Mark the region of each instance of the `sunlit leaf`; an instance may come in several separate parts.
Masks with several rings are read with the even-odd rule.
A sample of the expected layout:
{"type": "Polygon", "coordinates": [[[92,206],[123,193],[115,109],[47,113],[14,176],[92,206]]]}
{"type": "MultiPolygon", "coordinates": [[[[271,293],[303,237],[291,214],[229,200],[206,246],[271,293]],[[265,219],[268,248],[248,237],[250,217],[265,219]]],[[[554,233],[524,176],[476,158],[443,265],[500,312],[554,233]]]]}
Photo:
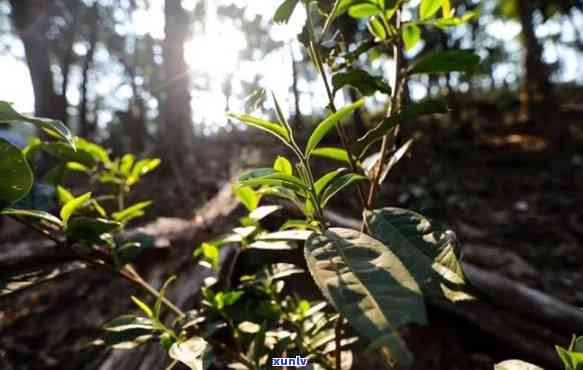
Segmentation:
{"type": "Polygon", "coordinates": [[[154,314],[151,308],[144,302],[138,298],[134,296],[131,296],[132,301],[145,313],[148,318],[150,318],[154,317],[154,314]]]}
{"type": "Polygon", "coordinates": [[[31,169],[22,152],[16,147],[5,140],[0,138],[0,210],[4,206],[13,203],[26,196],[33,184],[33,174],[31,169]]]}
{"type": "Polygon", "coordinates": [[[328,133],[332,129],[345,117],[363,106],[364,102],[363,100],[359,100],[359,101],[344,107],[337,112],[333,114],[328,117],[318,125],[311,135],[308,141],[305,152],[306,156],[309,157],[314,149],[316,148],[321,141],[328,133]]]}
{"type": "Polygon", "coordinates": [[[91,192],[82,195],[73,199],[68,202],[61,208],[60,215],[62,221],[65,226],[67,226],[69,220],[73,213],[74,213],[86,203],[91,199],[91,192]]]}
{"type": "Polygon", "coordinates": [[[202,337],[193,337],[184,342],[177,342],[173,344],[168,353],[170,357],[182,363],[192,370],[201,370],[205,369],[203,360],[205,352],[209,350],[209,345],[202,337]]]}
{"type": "Polygon", "coordinates": [[[306,241],[305,256],[310,272],[326,298],[348,320],[349,324],[361,334],[373,341],[378,341],[381,337],[383,342],[389,345],[396,361],[403,366],[412,363],[412,356],[398,334],[397,329],[404,324],[413,323],[426,324],[426,313],[422,293],[414,278],[391,250],[378,241],[356,230],[333,228],[321,233],[315,233],[306,241]]]}
{"type": "Polygon", "coordinates": [[[148,208],[153,203],[150,201],[144,201],[133,205],[121,211],[113,213],[112,216],[115,220],[124,223],[126,223],[133,219],[140,217],[144,215],[144,209],[148,208]]]}
{"type": "Polygon", "coordinates": [[[330,183],[332,181],[341,174],[347,170],[343,169],[337,169],[326,174],[316,181],[314,185],[316,192],[317,195],[320,196],[330,183]]]}
{"type": "Polygon", "coordinates": [[[229,116],[230,117],[238,120],[245,124],[255,127],[270,133],[278,138],[287,145],[289,145],[290,139],[286,130],[284,127],[276,123],[271,122],[261,119],[253,117],[249,115],[241,115],[230,113],[229,116]]]}
{"type": "MultiPolygon", "coordinates": [[[[156,158],[157,159],[144,159],[137,162],[135,164],[131,171],[127,180],[127,184],[131,186],[132,185],[138,182],[141,177],[151,172],[155,169],[161,164],[161,160],[156,158]]],[[[123,160],[122,163],[123,166],[123,160]]]]}
{"type": "Polygon", "coordinates": [[[257,240],[273,241],[306,241],[313,232],[314,231],[306,230],[289,230],[276,232],[260,235],[257,236],[257,240]]]}
{"type": "Polygon", "coordinates": [[[283,207],[274,205],[269,205],[271,206],[263,206],[255,209],[251,212],[249,214],[249,218],[256,222],[260,221],[266,217],[281,209],[283,207]]]}
{"type": "Polygon", "coordinates": [[[471,51],[467,50],[447,50],[449,51],[434,52],[422,58],[417,62],[411,66],[408,73],[411,75],[418,74],[428,74],[454,72],[456,71],[467,72],[472,71],[480,62],[480,57],[471,51]]]}
{"type": "Polygon", "coordinates": [[[371,17],[368,24],[369,32],[375,37],[377,41],[382,41],[386,40],[388,36],[387,33],[386,29],[381,20],[381,18],[377,17],[371,17]]]}
{"type": "Polygon", "coordinates": [[[274,164],[273,168],[278,171],[282,172],[288,175],[293,175],[293,166],[290,161],[286,158],[282,156],[278,156],[274,164]]]}
{"type": "Polygon", "coordinates": [[[332,147],[321,147],[313,150],[311,155],[326,158],[343,162],[350,163],[348,154],[346,150],[338,148],[332,147]]]}
{"type": "Polygon", "coordinates": [[[509,360],[499,363],[494,366],[494,370],[543,370],[543,369],[533,364],[518,360],[509,360]]]}
{"type": "Polygon", "coordinates": [[[442,7],[444,0],[422,0],[419,9],[419,16],[421,20],[425,20],[435,15],[439,10],[442,7]]]}
{"type": "Polygon", "coordinates": [[[63,224],[60,219],[49,213],[44,211],[37,210],[21,209],[8,208],[1,211],[0,213],[4,215],[14,216],[21,217],[28,217],[39,220],[48,222],[59,227],[63,227],[63,224]]]}
{"type": "Polygon", "coordinates": [[[132,153],[127,153],[122,156],[120,163],[119,169],[122,174],[126,177],[130,177],[130,172],[135,161],[135,157],[132,153]]]}
{"type": "Polygon", "coordinates": [[[261,195],[255,191],[251,187],[243,186],[234,187],[234,191],[241,203],[246,207],[248,211],[252,211],[256,209],[258,205],[261,198],[261,195]]]}
{"type": "Polygon", "coordinates": [[[421,30],[416,24],[412,23],[407,23],[403,28],[402,33],[405,49],[407,52],[414,48],[418,44],[421,39],[421,30]]]}
{"type": "Polygon", "coordinates": [[[365,18],[373,16],[380,14],[382,10],[377,4],[371,3],[364,3],[360,4],[354,5],[348,9],[348,13],[351,17],[356,18],[365,18]]]}
{"type": "Polygon", "coordinates": [[[303,181],[298,178],[270,168],[263,168],[248,171],[244,173],[239,177],[239,181],[242,185],[247,186],[270,185],[279,185],[288,186],[300,190],[308,190],[303,182],[303,181]]]}

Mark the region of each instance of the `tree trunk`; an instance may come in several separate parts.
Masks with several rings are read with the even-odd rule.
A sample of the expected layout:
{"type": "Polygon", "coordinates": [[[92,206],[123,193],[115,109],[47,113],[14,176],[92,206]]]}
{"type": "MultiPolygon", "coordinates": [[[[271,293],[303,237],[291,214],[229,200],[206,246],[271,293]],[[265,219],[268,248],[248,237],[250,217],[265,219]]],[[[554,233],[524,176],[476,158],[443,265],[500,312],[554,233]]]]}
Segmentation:
{"type": "Polygon", "coordinates": [[[165,0],[165,31],[166,35],[163,45],[165,84],[165,96],[162,111],[162,124],[160,128],[161,144],[160,153],[174,163],[180,163],[191,154],[194,136],[191,113],[190,82],[187,65],[184,58],[184,45],[188,35],[189,16],[186,11],[182,8],[180,0],[165,0]]]}
{"type": "Polygon", "coordinates": [[[56,94],[51,66],[49,43],[46,36],[49,28],[49,9],[52,5],[52,1],[36,0],[10,0],[12,11],[11,16],[16,31],[24,45],[26,61],[30,71],[35,101],[35,115],[61,120],[66,121],[66,96],[56,94]]]}
{"type": "Polygon", "coordinates": [[[92,123],[88,118],[88,95],[89,71],[93,64],[98,31],[98,21],[99,15],[97,2],[95,2],[90,10],[89,19],[90,24],[89,27],[90,32],[89,39],[89,48],[87,53],[83,62],[82,74],[81,97],[79,112],[79,133],[81,137],[88,138],[94,135],[95,127],[95,119],[92,123]]]}
{"type": "Polygon", "coordinates": [[[537,123],[542,123],[546,121],[545,116],[545,108],[549,101],[552,94],[548,68],[542,61],[542,48],[535,34],[535,26],[533,16],[535,8],[531,0],[518,0],[518,8],[520,21],[522,28],[522,36],[524,45],[523,56],[523,77],[520,96],[521,104],[520,121],[531,121],[537,123]]]}

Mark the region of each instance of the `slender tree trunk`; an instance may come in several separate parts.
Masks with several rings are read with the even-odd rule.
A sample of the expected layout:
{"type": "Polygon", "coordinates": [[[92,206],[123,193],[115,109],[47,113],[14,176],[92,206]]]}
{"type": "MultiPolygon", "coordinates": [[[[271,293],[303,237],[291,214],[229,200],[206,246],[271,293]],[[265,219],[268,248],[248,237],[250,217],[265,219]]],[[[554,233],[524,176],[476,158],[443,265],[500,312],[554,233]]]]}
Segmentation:
{"type": "Polygon", "coordinates": [[[88,94],[89,72],[93,64],[98,32],[98,23],[99,15],[97,2],[96,0],[90,10],[89,19],[90,24],[89,27],[90,32],[89,39],[89,48],[87,53],[83,62],[81,92],[81,99],[79,111],[79,132],[81,137],[89,138],[95,134],[95,121],[91,122],[88,117],[88,94]]]}
{"type": "Polygon", "coordinates": [[[290,47],[290,53],[292,65],[292,75],[293,79],[292,86],[292,90],[294,101],[294,119],[293,119],[295,126],[301,129],[304,127],[304,123],[302,117],[300,102],[300,93],[298,85],[299,79],[298,63],[295,59],[294,55],[293,48],[290,47]]]}
{"type": "Polygon", "coordinates": [[[176,163],[184,162],[183,158],[188,158],[191,153],[194,136],[191,109],[190,82],[187,65],[184,58],[184,47],[188,34],[189,17],[186,11],[182,8],[180,0],[165,0],[165,31],[166,35],[163,45],[165,81],[165,97],[162,110],[162,119],[163,123],[160,128],[161,144],[162,142],[161,154],[176,163]]]}
{"type": "Polygon", "coordinates": [[[518,0],[518,4],[519,16],[522,27],[522,36],[524,45],[523,68],[523,77],[520,96],[521,106],[520,119],[523,121],[532,121],[536,123],[544,123],[546,120],[545,114],[547,102],[549,102],[552,95],[548,69],[542,60],[542,48],[535,34],[535,26],[533,18],[534,10],[534,6],[532,0],[518,0]]]}
{"type": "Polygon", "coordinates": [[[66,97],[56,93],[51,66],[49,43],[46,37],[49,26],[49,7],[52,6],[52,1],[40,0],[10,0],[12,11],[11,15],[15,29],[24,45],[26,61],[30,71],[35,101],[35,115],[66,121],[66,97]]]}

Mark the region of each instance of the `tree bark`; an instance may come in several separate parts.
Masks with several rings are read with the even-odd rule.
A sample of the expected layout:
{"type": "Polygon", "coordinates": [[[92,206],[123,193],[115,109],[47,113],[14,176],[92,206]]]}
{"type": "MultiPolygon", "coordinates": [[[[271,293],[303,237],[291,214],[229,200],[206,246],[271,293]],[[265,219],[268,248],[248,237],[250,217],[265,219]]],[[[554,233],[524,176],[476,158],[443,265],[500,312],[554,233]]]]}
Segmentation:
{"type": "Polygon", "coordinates": [[[162,124],[160,128],[161,144],[160,153],[175,163],[180,163],[191,154],[194,136],[192,121],[190,86],[190,80],[187,65],[184,58],[184,47],[188,34],[189,17],[186,11],[182,8],[180,0],[165,0],[165,31],[166,35],[163,45],[165,84],[165,95],[162,111],[162,124]]]}
{"type": "Polygon", "coordinates": [[[49,9],[52,5],[52,1],[36,0],[10,0],[12,10],[11,17],[17,33],[24,45],[26,61],[30,71],[35,101],[35,115],[61,120],[66,121],[66,97],[56,93],[51,65],[49,42],[46,36],[49,28],[49,9]]]}
{"type": "Polygon", "coordinates": [[[89,17],[89,48],[83,62],[82,73],[81,100],[79,110],[79,133],[81,137],[88,138],[94,135],[95,125],[95,121],[91,122],[88,117],[88,94],[89,72],[93,64],[98,32],[98,23],[99,15],[97,2],[95,2],[90,10],[89,17]]]}
{"type": "Polygon", "coordinates": [[[518,7],[519,17],[522,28],[522,36],[524,45],[523,50],[523,77],[520,96],[521,105],[520,118],[521,121],[532,121],[536,123],[542,123],[546,121],[544,114],[545,108],[549,101],[552,94],[548,68],[542,61],[542,48],[535,34],[535,26],[533,18],[535,7],[532,1],[528,0],[518,0],[518,7]]]}

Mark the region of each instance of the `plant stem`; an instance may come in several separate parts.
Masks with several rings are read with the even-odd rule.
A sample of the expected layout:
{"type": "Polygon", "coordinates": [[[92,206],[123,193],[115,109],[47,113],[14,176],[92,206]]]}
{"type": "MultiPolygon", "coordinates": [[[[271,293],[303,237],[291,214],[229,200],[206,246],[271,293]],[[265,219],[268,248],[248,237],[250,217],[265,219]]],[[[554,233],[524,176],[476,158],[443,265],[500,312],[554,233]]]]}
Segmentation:
{"type": "Polygon", "coordinates": [[[341,342],[343,318],[342,314],[339,314],[335,324],[335,358],[336,370],[341,370],[342,366],[341,359],[341,342]]]}
{"type": "Polygon", "coordinates": [[[175,360],[171,362],[168,367],[165,368],[165,370],[171,370],[178,364],[178,360],[175,360]]]}
{"type": "MultiPolygon", "coordinates": [[[[391,96],[391,102],[387,112],[387,118],[396,113],[400,110],[401,96],[402,92],[401,87],[402,83],[401,70],[403,59],[401,37],[401,9],[399,8],[394,15],[395,19],[395,28],[397,31],[397,36],[393,42],[394,68],[394,77],[391,96]]],[[[383,137],[378,165],[373,178],[367,202],[367,209],[373,209],[380,183],[381,177],[385,160],[391,145],[391,135],[393,144],[400,130],[398,124],[393,131],[392,135],[388,134],[383,137]]]]}
{"type": "MultiPolygon", "coordinates": [[[[306,3],[306,8],[308,20],[307,22],[309,34],[309,47],[315,63],[324,83],[329,102],[329,107],[332,113],[336,113],[337,109],[334,102],[334,96],[331,88],[328,79],[316,41],[315,33],[311,13],[310,5],[306,3]]],[[[347,152],[351,171],[355,173],[360,173],[352,155],[347,135],[341,122],[336,123],[336,129],[341,141],[342,145],[347,152]]],[[[365,194],[361,184],[357,184],[358,192],[362,207],[366,208],[365,194]]]]}
{"type": "MultiPolygon", "coordinates": [[[[232,350],[224,344],[209,337],[203,338],[214,347],[220,348],[228,357],[245,365],[249,369],[255,369],[255,365],[243,354],[232,350]]],[[[121,274],[143,288],[149,293],[156,298],[160,298],[160,293],[142,278],[136,270],[129,265],[127,265],[124,270],[127,274],[121,274]]],[[[170,301],[162,296],[161,301],[180,318],[187,316],[183,311],[176,306],[170,301]]]]}

